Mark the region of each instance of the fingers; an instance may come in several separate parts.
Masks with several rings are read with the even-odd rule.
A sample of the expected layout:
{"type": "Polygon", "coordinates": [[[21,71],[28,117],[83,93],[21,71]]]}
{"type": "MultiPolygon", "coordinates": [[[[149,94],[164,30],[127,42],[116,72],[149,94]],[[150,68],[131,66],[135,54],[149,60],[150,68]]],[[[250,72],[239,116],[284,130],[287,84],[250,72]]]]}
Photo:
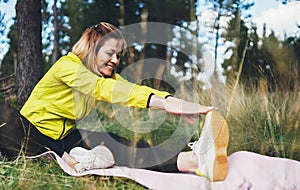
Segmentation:
{"type": "Polygon", "coordinates": [[[190,114],[188,115],[183,115],[184,119],[190,124],[194,124],[199,116],[198,114],[191,114],[193,115],[190,114]]]}
{"type": "Polygon", "coordinates": [[[195,122],[196,121],[192,118],[186,117],[184,117],[186,121],[190,124],[194,124],[195,122]]]}
{"type": "Polygon", "coordinates": [[[200,106],[199,110],[199,114],[206,114],[211,111],[213,110],[217,110],[219,108],[215,107],[210,107],[200,106]]]}

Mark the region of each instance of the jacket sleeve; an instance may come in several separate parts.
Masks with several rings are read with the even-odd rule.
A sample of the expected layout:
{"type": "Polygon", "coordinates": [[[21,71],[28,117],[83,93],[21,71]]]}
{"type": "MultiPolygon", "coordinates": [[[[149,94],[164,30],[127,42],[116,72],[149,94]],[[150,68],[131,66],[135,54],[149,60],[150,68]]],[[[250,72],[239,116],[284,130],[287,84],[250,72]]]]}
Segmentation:
{"type": "MultiPolygon", "coordinates": [[[[168,96],[172,96],[171,95],[169,92],[157,90],[146,86],[143,87],[148,88],[150,88],[153,94],[154,94],[163,98],[167,98],[168,96]]],[[[118,74],[116,74],[116,80],[119,80],[130,83],[129,81],[128,81],[118,74]]]]}
{"type": "Polygon", "coordinates": [[[83,64],[79,63],[75,63],[70,60],[63,60],[58,62],[54,70],[54,74],[57,79],[64,83],[68,86],[86,95],[93,96],[96,100],[100,100],[108,102],[125,106],[143,108],[149,107],[148,106],[150,98],[153,94],[157,94],[159,96],[165,97],[169,95],[169,93],[156,90],[149,87],[137,85],[129,82],[122,78],[119,78],[120,80],[109,78],[100,77],[96,75],[86,68],[83,64]]]}

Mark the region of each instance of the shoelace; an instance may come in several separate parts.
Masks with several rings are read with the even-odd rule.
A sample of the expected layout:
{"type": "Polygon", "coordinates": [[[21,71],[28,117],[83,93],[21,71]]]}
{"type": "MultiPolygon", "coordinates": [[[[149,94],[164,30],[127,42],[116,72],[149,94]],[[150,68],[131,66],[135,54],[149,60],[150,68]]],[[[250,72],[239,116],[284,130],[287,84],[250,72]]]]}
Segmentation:
{"type": "Polygon", "coordinates": [[[197,149],[199,149],[200,142],[198,141],[193,141],[195,142],[188,143],[188,147],[189,147],[193,150],[194,154],[196,150],[197,152],[197,149]]]}
{"type": "Polygon", "coordinates": [[[91,151],[91,152],[93,155],[94,156],[90,156],[86,157],[89,158],[83,162],[82,161],[80,162],[75,166],[77,171],[80,173],[84,172],[83,171],[91,169],[92,166],[94,161],[95,161],[96,157],[96,156],[95,152],[91,151]]]}
{"type": "Polygon", "coordinates": [[[115,164],[113,163],[115,162],[107,159],[105,159],[106,154],[105,156],[102,151],[101,153],[100,151],[100,153],[96,151],[93,149],[89,151],[94,155],[93,158],[93,159],[86,161],[88,162],[83,162],[82,164],[86,170],[88,170],[92,168],[93,166],[94,168],[94,162],[96,161],[97,157],[100,158],[102,159],[98,160],[99,161],[103,163],[103,162],[105,163],[106,162],[111,164],[115,164]]]}
{"type": "Polygon", "coordinates": [[[199,141],[193,141],[195,142],[188,143],[188,147],[192,149],[193,153],[193,155],[197,155],[197,152],[196,151],[198,148],[199,141]]]}
{"type": "Polygon", "coordinates": [[[92,162],[91,164],[91,162],[89,163],[85,162],[87,163],[77,163],[79,164],[75,165],[75,169],[76,169],[78,173],[82,173],[83,171],[91,169],[92,162]]]}
{"type": "MultiPolygon", "coordinates": [[[[104,147],[103,150],[100,146],[98,149],[94,149],[87,151],[86,155],[84,156],[78,157],[81,158],[76,160],[79,162],[75,167],[78,172],[81,173],[86,170],[89,170],[95,168],[93,167],[98,167],[99,164],[101,166],[99,167],[104,167],[104,168],[109,165],[113,165],[114,163],[114,159],[109,159],[110,155],[107,155],[107,153],[104,147]]],[[[107,151],[109,151],[108,149],[107,151]]]]}

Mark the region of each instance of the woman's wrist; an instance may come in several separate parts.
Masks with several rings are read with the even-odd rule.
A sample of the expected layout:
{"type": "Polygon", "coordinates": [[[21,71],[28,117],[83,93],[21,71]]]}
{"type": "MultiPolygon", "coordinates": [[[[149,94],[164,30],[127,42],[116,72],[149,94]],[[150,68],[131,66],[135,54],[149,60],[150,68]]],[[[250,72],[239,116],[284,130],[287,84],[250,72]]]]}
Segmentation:
{"type": "Polygon", "coordinates": [[[165,107],[166,99],[159,96],[153,95],[152,95],[150,99],[149,106],[150,108],[154,108],[163,109],[164,111],[165,107]]]}

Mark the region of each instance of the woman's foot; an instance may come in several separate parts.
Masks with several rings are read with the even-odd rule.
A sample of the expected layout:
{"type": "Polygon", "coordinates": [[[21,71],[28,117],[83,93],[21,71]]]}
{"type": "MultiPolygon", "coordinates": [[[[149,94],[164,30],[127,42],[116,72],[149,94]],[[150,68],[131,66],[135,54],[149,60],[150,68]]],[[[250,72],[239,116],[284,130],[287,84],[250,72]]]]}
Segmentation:
{"type": "Polygon", "coordinates": [[[214,110],[206,115],[204,126],[201,133],[199,140],[195,142],[189,144],[189,145],[198,159],[199,164],[196,173],[201,176],[206,176],[211,181],[221,181],[225,179],[227,175],[228,170],[227,149],[229,138],[229,132],[228,125],[226,121],[222,115],[218,111],[214,110]]]}
{"type": "Polygon", "coordinates": [[[76,161],[78,162],[74,167],[77,172],[81,173],[86,170],[95,169],[102,169],[107,168],[113,166],[115,162],[114,159],[113,155],[109,149],[105,146],[101,145],[99,145],[90,150],[85,149],[81,147],[77,147],[73,148],[70,152],[70,155],[75,158],[76,161]]]}

